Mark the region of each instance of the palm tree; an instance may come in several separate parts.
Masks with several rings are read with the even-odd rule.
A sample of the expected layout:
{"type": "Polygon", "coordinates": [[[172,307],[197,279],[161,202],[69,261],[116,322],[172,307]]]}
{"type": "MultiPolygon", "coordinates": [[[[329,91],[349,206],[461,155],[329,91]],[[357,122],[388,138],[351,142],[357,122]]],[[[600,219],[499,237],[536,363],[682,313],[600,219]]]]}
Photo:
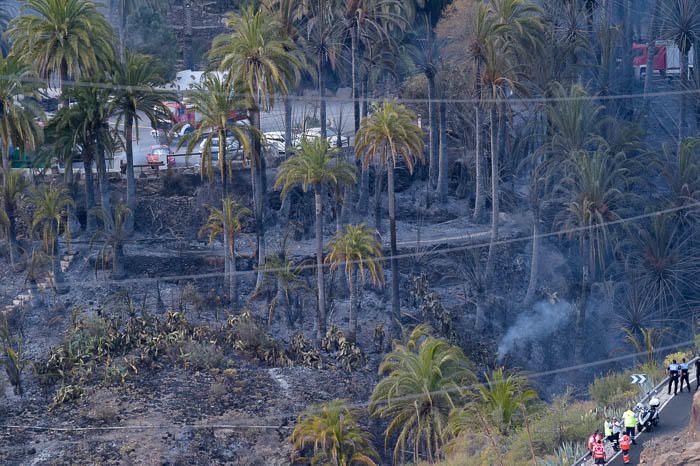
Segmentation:
{"type": "Polygon", "coordinates": [[[313,448],[314,457],[306,459],[313,464],[324,464],[336,466],[349,466],[359,464],[374,466],[379,457],[372,443],[372,438],[371,434],[360,429],[355,412],[350,408],[345,400],[337,399],[324,404],[310,407],[305,414],[300,415],[290,439],[297,451],[301,451],[309,446],[313,448]]]}
{"type": "Polygon", "coordinates": [[[275,188],[282,187],[281,196],[285,197],[290,189],[296,186],[301,186],[303,190],[313,189],[315,201],[316,257],[318,298],[318,337],[322,338],[326,332],[325,292],[323,262],[323,193],[326,188],[332,189],[355,182],[355,167],[337,158],[338,148],[329,148],[328,140],[322,137],[302,141],[301,146],[296,155],[282,163],[279,168],[275,188]]]}
{"type": "Polygon", "coordinates": [[[486,171],[482,139],[482,107],[480,103],[483,94],[484,78],[482,71],[487,58],[487,46],[493,39],[496,30],[494,22],[490,16],[488,6],[483,3],[479,3],[473,21],[473,36],[469,43],[469,52],[474,62],[476,78],[475,83],[475,91],[477,102],[474,107],[475,115],[475,203],[473,219],[481,223],[486,197],[486,171]]]}
{"type": "Polygon", "coordinates": [[[0,130],[2,169],[5,174],[10,173],[10,146],[18,147],[27,150],[33,150],[41,138],[41,132],[36,123],[36,118],[42,116],[41,110],[28,99],[22,99],[20,104],[20,99],[28,95],[33,95],[34,87],[32,83],[33,74],[29,66],[24,64],[14,55],[5,56],[0,53],[0,75],[4,77],[0,82],[0,107],[2,111],[0,115],[0,130]]]}
{"type": "Polygon", "coordinates": [[[357,332],[357,321],[359,310],[358,285],[364,284],[368,276],[375,285],[383,283],[383,273],[380,261],[382,257],[381,244],[377,241],[375,232],[371,231],[366,225],[347,225],[344,231],[338,233],[329,245],[329,252],[325,261],[330,264],[332,270],[344,267],[350,293],[349,322],[348,340],[355,341],[357,332]],[[356,281],[359,276],[359,283],[356,281]]]}
{"type": "Polygon", "coordinates": [[[290,52],[294,45],[286,38],[280,37],[276,19],[263,10],[256,11],[252,8],[245,8],[240,16],[230,12],[225,19],[226,26],[235,32],[217,36],[213,42],[210,57],[220,70],[228,73],[227,80],[244,91],[248,108],[249,119],[252,126],[252,160],[251,167],[254,189],[256,230],[257,236],[258,274],[255,288],[262,286],[265,255],[265,227],[264,223],[266,194],[266,164],[262,153],[261,138],[260,112],[268,110],[274,103],[275,93],[286,95],[288,91],[288,83],[297,81],[301,64],[298,58],[290,52]]]}
{"type": "Polygon", "coordinates": [[[639,226],[632,242],[628,257],[635,279],[651,305],[665,315],[676,315],[680,307],[685,304],[685,298],[694,287],[696,274],[700,272],[698,264],[700,252],[693,240],[694,232],[683,229],[683,225],[671,215],[662,215],[639,226]]]}
{"type": "MultiPolygon", "coordinates": [[[[133,137],[134,127],[137,142],[139,137],[139,123],[142,118],[148,119],[152,127],[156,127],[160,115],[168,114],[168,110],[163,103],[177,98],[173,93],[153,89],[161,82],[157,69],[153,65],[153,58],[147,55],[133,54],[125,51],[123,60],[113,66],[110,70],[110,81],[114,86],[114,97],[110,105],[110,111],[117,119],[117,126],[122,125],[127,165],[127,188],[126,205],[133,214],[136,209],[136,184],[134,174],[133,147],[133,137]]],[[[127,219],[126,228],[128,232],[133,231],[133,216],[127,219]]]]}
{"type": "Polygon", "coordinates": [[[350,38],[350,56],[351,66],[352,96],[354,108],[354,132],[359,131],[360,121],[359,68],[360,55],[363,49],[371,48],[372,44],[386,40],[393,40],[390,34],[391,30],[403,30],[408,24],[403,3],[396,0],[342,0],[339,5],[342,10],[342,19],[339,23],[350,38]]]}
{"type": "Polygon", "coordinates": [[[67,227],[67,220],[68,210],[74,203],[66,189],[49,185],[43,185],[33,190],[31,198],[34,210],[31,226],[32,233],[39,230],[45,252],[51,257],[53,274],[54,287],[57,293],[66,293],[69,289],[64,283],[60,262],[60,253],[58,236],[63,229],[66,242],[70,244],[70,231],[67,227]]]}
{"type": "Polygon", "coordinates": [[[111,27],[92,1],[88,0],[26,0],[21,7],[21,15],[11,21],[8,37],[14,42],[13,47],[15,53],[29,64],[35,66],[40,77],[47,80],[59,79],[61,84],[70,79],[78,79],[83,76],[103,71],[104,65],[113,55],[111,27]]]}
{"type": "MultiPolygon", "coordinates": [[[[45,79],[50,86],[57,81],[61,87],[70,80],[77,80],[84,76],[90,76],[103,70],[113,57],[112,38],[112,30],[105,18],[98,10],[97,5],[90,0],[25,0],[20,9],[21,15],[11,21],[7,36],[13,43],[13,53],[35,69],[41,79],[45,79]]],[[[79,228],[69,210],[69,227],[73,230],[79,228]]],[[[66,173],[68,185],[72,185],[72,163],[66,173]]],[[[68,107],[68,98],[63,96],[63,106],[68,107]]]]}
{"type": "Polygon", "coordinates": [[[437,97],[437,77],[441,59],[441,49],[444,45],[443,41],[437,39],[431,25],[430,20],[426,14],[423,18],[422,31],[418,40],[419,44],[413,51],[413,59],[417,67],[425,75],[428,85],[428,114],[429,136],[428,160],[429,170],[429,180],[432,188],[438,187],[439,170],[438,149],[439,151],[438,120],[438,115],[434,101],[437,97]]]}
{"type": "Polygon", "coordinates": [[[201,155],[202,177],[207,176],[211,181],[213,177],[213,169],[212,146],[214,139],[218,139],[217,151],[219,172],[222,182],[224,197],[228,196],[230,166],[230,162],[227,158],[227,138],[231,135],[236,138],[244,149],[244,155],[249,148],[249,141],[243,129],[236,125],[231,123],[230,116],[232,112],[239,108],[242,101],[235,93],[230,86],[216,74],[207,74],[201,83],[197,83],[188,95],[188,101],[200,115],[198,125],[194,132],[188,134],[178,142],[178,149],[186,144],[188,153],[192,152],[197,144],[204,138],[204,147],[201,155]]]}
{"type": "MultiPolygon", "coordinates": [[[[48,129],[49,134],[53,135],[53,144],[58,152],[70,152],[77,151],[81,156],[85,170],[86,211],[87,215],[87,231],[92,234],[95,229],[95,210],[93,163],[96,167],[98,172],[102,208],[106,211],[111,211],[109,188],[106,169],[106,150],[113,145],[108,122],[109,116],[110,91],[98,85],[97,87],[78,87],[67,90],[64,94],[76,104],[70,107],[62,107],[50,123],[48,129]]],[[[71,157],[66,155],[63,159],[71,157]]]]}
{"type": "Polygon", "coordinates": [[[513,421],[519,410],[527,404],[537,399],[537,392],[527,387],[527,382],[525,378],[513,374],[505,375],[503,368],[498,368],[492,371],[491,375],[485,374],[485,383],[478,385],[477,390],[482,410],[487,414],[489,422],[498,428],[501,435],[506,435],[514,429],[513,421]]]}
{"type": "Polygon", "coordinates": [[[315,66],[314,75],[319,91],[321,137],[327,138],[327,110],[325,77],[329,69],[336,70],[338,59],[341,54],[343,42],[341,31],[336,27],[331,27],[335,20],[333,0],[320,0],[311,4],[310,14],[306,24],[306,33],[303,46],[310,62],[315,66]]]}
{"type": "Polygon", "coordinates": [[[460,406],[464,393],[463,385],[474,380],[469,361],[459,347],[451,346],[446,341],[415,333],[423,330],[419,326],[406,344],[397,344],[392,352],[385,357],[379,368],[380,375],[387,374],[379,382],[372,393],[369,409],[370,415],[390,420],[385,432],[385,443],[396,436],[396,443],[393,450],[394,464],[404,463],[407,443],[415,461],[422,457],[431,463],[440,458],[442,447],[449,441],[448,418],[451,411],[460,406]]]}
{"type": "Polygon", "coordinates": [[[98,209],[95,214],[100,220],[102,225],[97,230],[93,236],[91,242],[102,241],[103,245],[101,252],[103,259],[107,257],[108,249],[111,260],[113,277],[118,279],[124,277],[124,242],[128,234],[127,225],[127,221],[132,215],[131,210],[124,204],[120,202],[115,207],[114,212],[98,209]]]}
{"type": "Polygon", "coordinates": [[[681,144],[679,156],[675,157],[667,153],[663,164],[662,175],[669,189],[669,201],[673,207],[679,209],[675,214],[677,221],[687,229],[692,229],[700,214],[694,209],[685,207],[700,201],[700,139],[692,138],[686,138],[681,144]]]}
{"type": "MultiPolygon", "coordinates": [[[[661,15],[663,19],[663,37],[674,41],[678,47],[680,54],[680,75],[681,91],[688,90],[688,55],[692,46],[700,40],[700,4],[693,0],[670,0],[663,4],[663,10],[661,15]]],[[[682,93],[680,97],[679,132],[678,140],[679,150],[686,133],[687,94],[682,93]]],[[[647,69],[648,74],[654,70],[647,69]]]]}
{"type": "Polygon", "coordinates": [[[619,219],[621,214],[628,205],[631,194],[628,187],[636,181],[629,168],[630,163],[624,153],[611,154],[602,149],[592,153],[578,152],[571,155],[560,165],[560,182],[554,189],[556,195],[560,196],[564,209],[558,217],[557,223],[572,238],[578,238],[582,266],[581,273],[581,296],[579,300],[576,326],[575,359],[580,360],[583,348],[583,329],[585,324],[588,289],[605,267],[606,257],[613,243],[612,230],[608,223],[619,219]]]}
{"type": "MultiPolygon", "coordinates": [[[[298,53],[298,44],[301,39],[300,30],[303,20],[309,12],[309,5],[305,2],[299,2],[295,0],[264,0],[262,4],[276,19],[280,27],[281,34],[293,44],[295,44],[295,48],[289,51],[292,53],[298,53]]],[[[284,108],[285,114],[284,118],[285,132],[285,157],[291,156],[292,150],[292,102],[287,94],[284,98],[284,108]]],[[[303,55],[298,57],[302,64],[300,68],[306,68],[303,55]]],[[[288,91],[295,87],[297,83],[287,83],[288,91]]]]}
{"type": "Polygon", "coordinates": [[[3,185],[0,194],[1,203],[0,204],[0,224],[4,227],[6,235],[11,265],[14,269],[15,259],[18,253],[18,249],[16,231],[16,211],[24,191],[27,187],[27,183],[19,172],[9,171],[5,173],[3,185]]]}
{"type": "Polygon", "coordinates": [[[210,206],[206,206],[209,211],[209,216],[205,224],[200,230],[199,237],[208,234],[210,245],[217,237],[222,236],[224,241],[225,255],[225,265],[224,280],[234,312],[236,311],[239,303],[237,280],[235,248],[235,239],[236,235],[242,228],[242,219],[250,215],[250,210],[244,207],[231,197],[227,197],[222,200],[222,209],[210,206]]]}
{"type": "Polygon", "coordinates": [[[394,194],[394,170],[401,159],[411,174],[416,160],[422,160],[423,142],[421,129],[416,125],[416,115],[404,106],[391,101],[384,101],[383,105],[373,114],[363,119],[360,131],[356,134],[355,149],[356,158],[363,158],[363,164],[366,168],[372,160],[377,159],[386,169],[387,175],[389,220],[390,224],[390,237],[392,285],[392,316],[398,324],[400,317],[399,276],[397,253],[395,192],[394,194]]]}

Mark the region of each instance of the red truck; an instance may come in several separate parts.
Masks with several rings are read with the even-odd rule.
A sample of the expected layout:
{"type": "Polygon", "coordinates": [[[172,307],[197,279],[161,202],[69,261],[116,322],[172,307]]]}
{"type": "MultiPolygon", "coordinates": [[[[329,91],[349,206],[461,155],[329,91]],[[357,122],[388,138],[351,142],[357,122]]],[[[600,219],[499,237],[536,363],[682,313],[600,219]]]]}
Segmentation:
{"type": "MultiPolygon", "coordinates": [[[[653,59],[653,68],[660,76],[670,78],[680,76],[680,53],[678,47],[673,41],[656,41],[655,55],[653,59]]],[[[641,80],[645,79],[648,56],[648,48],[647,44],[633,43],[633,63],[636,77],[641,80]]],[[[693,69],[693,58],[694,52],[691,47],[688,57],[688,70],[689,76],[693,69]]]]}

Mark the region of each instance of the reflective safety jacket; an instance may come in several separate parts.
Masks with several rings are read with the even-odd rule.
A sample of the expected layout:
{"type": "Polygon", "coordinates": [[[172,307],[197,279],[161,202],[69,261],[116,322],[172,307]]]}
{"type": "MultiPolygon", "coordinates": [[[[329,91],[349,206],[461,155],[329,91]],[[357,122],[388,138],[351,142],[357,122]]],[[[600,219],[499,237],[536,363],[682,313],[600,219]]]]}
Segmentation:
{"type": "Polygon", "coordinates": [[[631,410],[627,410],[623,415],[624,423],[625,427],[636,427],[637,423],[636,417],[634,412],[631,410]]]}
{"type": "Polygon", "coordinates": [[[624,451],[626,451],[630,449],[631,441],[631,439],[629,435],[625,434],[620,441],[620,448],[624,451]]]}
{"type": "Polygon", "coordinates": [[[605,459],[605,452],[604,447],[602,443],[598,443],[594,446],[593,451],[593,458],[596,459],[605,459]]]}
{"type": "Polygon", "coordinates": [[[612,429],[612,425],[609,421],[605,421],[604,426],[604,431],[605,437],[608,437],[612,435],[613,434],[612,429]]]}

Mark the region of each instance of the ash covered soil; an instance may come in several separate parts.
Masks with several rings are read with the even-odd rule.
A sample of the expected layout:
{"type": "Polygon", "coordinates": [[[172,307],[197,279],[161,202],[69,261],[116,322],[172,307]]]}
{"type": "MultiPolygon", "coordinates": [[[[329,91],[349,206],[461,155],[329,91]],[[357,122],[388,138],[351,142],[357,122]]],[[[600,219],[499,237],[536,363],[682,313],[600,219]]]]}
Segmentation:
{"type": "MultiPolygon", "coordinates": [[[[249,319],[241,324],[221,297],[223,254],[221,244],[209,245],[196,237],[207,211],[202,206],[217,195],[196,187],[180,195],[164,194],[162,185],[140,185],[136,235],[125,247],[128,281],[111,280],[109,270],[101,270],[98,247],[91,246],[87,235],[76,237],[71,249],[78,253],[65,275],[71,291],[59,296],[48,290],[38,306],[25,305],[8,314],[12,326],[21,332],[26,365],[22,375],[23,395],[16,394],[4,373],[0,379],[5,396],[0,401],[0,464],[290,464],[292,452],[288,439],[297,416],[311,405],[341,397],[359,405],[366,404],[378,379],[377,368],[389,346],[388,336],[378,348],[374,331],[381,326],[389,333],[389,290],[367,285],[362,292],[357,345],[360,355],[343,353],[337,342],[327,349],[314,344],[315,303],[312,273],[301,274],[298,298],[288,311],[279,306],[270,313],[275,287],[254,295],[253,225],[245,225],[239,240],[239,270],[248,271],[240,277],[241,305],[249,319]],[[78,337],[93,334],[95,323],[112,328],[122,350],[113,354],[82,358],[65,378],[47,376],[47,363],[78,337]],[[123,330],[131,322],[154,325],[144,343],[123,342],[135,336],[123,330]],[[171,331],[182,333],[170,346],[160,341],[171,331]],[[154,357],[152,346],[163,353],[154,357]]],[[[496,344],[484,343],[483,335],[472,335],[474,294],[462,264],[464,251],[450,251],[457,246],[487,242],[487,226],[471,224],[466,218],[467,201],[451,200],[445,209],[428,209],[418,201],[421,188],[409,188],[399,194],[399,228],[399,253],[414,252],[414,256],[401,262],[403,324],[409,327],[426,320],[446,336],[458,341],[475,362],[495,352],[496,344]],[[431,289],[450,322],[419,307],[411,291],[412,283],[420,276],[427,277],[431,289]]],[[[497,264],[503,278],[499,295],[488,299],[495,321],[506,322],[509,314],[502,298],[524,293],[516,284],[525,282],[527,241],[499,253],[497,264]]],[[[278,227],[273,212],[267,242],[271,253],[284,248],[295,263],[312,258],[313,229],[278,227]]],[[[349,298],[335,275],[330,286],[333,290],[328,323],[347,330],[349,298]]],[[[23,275],[2,264],[3,304],[25,290],[23,275]]],[[[502,238],[524,234],[523,220],[504,213],[502,238]]],[[[299,193],[292,209],[299,217],[311,208],[311,199],[299,193]]],[[[379,440],[385,424],[362,416],[363,421],[379,440]]],[[[325,234],[329,239],[336,229],[334,219],[327,213],[325,234]]],[[[388,229],[385,223],[383,243],[388,244],[388,229]]],[[[538,348],[526,348],[535,355],[538,348]]]]}

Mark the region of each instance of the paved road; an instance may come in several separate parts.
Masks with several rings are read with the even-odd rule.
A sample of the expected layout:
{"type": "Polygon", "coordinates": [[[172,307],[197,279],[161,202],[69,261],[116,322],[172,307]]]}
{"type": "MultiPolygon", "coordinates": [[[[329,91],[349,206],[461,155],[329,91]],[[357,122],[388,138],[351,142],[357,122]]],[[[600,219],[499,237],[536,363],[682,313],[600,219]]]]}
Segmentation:
{"type": "MultiPolygon", "coordinates": [[[[689,424],[690,413],[692,402],[693,392],[689,393],[685,390],[677,395],[670,401],[660,413],[660,425],[651,433],[642,433],[637,440],[637,446],[633,445],[630,451],[630,465],[639,465],[641,451],[644,449],[644,443],[649,440],[655,437],[676,433],[685,430],[689,424]]],[[[624,466],[621,454],[608,464],[614,466],[624,466]]],[[[695,389],[694,382],[691,389],[695,389]]]]}

